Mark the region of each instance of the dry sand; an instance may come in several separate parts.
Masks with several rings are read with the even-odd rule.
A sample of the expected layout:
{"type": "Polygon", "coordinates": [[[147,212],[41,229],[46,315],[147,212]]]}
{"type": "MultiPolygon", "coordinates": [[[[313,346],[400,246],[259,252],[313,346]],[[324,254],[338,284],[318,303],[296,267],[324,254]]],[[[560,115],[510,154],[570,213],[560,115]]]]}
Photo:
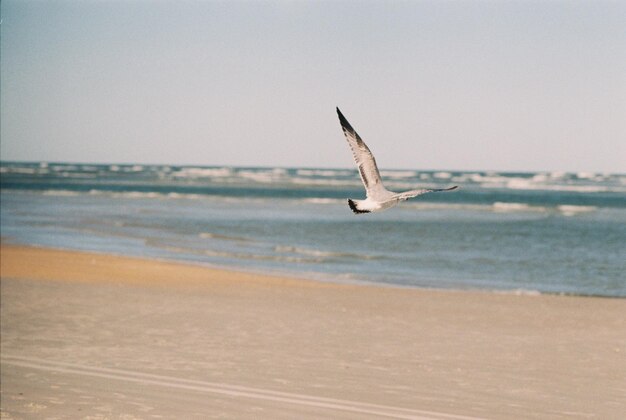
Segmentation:
{"type": "Polygon", "coordinates": [[[181,264],[95,254],[3,245],[1,252],[1,418],[86,418],[95,419],[174,418],[291,419],[334,418],[422,418],[445,419],[472,418],[580,418],[623,419],[626,414],[626,299],[613,299],[421,290],[332,284],[233,272],[181,264]]]}

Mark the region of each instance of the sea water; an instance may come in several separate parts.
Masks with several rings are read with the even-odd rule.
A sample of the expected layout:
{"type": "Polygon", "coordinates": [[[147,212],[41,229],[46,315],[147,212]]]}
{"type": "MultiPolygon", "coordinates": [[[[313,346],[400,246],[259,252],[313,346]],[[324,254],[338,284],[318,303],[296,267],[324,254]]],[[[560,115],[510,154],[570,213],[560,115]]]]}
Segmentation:
{"type": "Polygon", "coordinates": [[[286,274],[334,282],[366,282],[399,286],[572,294],[626,297],[626,174],[572,173],[555,172],[521,173],[396,170],[381,172],[387,189],[398,190],[459,185],[457,192],[425,194],[379,214],[353,215],[345,199],[365,197],[356,169],[292,168],[192,167],[160,165],[104,165],[3,162],[0,166],[1,202],[1,231],[3,240],[17,243],[185,261],[246,270],[286,274]]]}

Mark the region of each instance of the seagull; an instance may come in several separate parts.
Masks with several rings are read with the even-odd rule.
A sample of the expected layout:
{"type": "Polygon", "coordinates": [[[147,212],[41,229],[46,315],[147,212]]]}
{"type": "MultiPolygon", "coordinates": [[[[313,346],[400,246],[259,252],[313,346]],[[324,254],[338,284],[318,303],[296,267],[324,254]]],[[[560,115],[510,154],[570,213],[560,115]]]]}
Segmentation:
{"type": "Polygon", "coordinates": [[[356,214],[361,214],[382,211],[390,208],[402,201],[427,193],[456,190],[459,186],[455,186],[444,189],[423,189],[413,190],[397,193],[387,190],[383,185],[379,171],[374,157],[370,150],[337,107],[337,112],[344,134],[353,153],[354,159],[359,171],[360,176],[366,191],[366,200],[360,200],[348,199],[348,204],[351,210],[356,214]]]}

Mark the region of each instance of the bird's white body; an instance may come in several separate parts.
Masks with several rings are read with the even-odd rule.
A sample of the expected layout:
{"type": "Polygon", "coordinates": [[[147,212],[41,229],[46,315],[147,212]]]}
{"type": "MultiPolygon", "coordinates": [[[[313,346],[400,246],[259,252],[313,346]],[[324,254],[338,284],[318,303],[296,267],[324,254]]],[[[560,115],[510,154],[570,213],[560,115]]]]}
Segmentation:
{"type": "Polygon", "coordinates": [[[396,193],[388,190],[384,187],[373,155],[367,146],[345,118],[337,107],[337,111],[343,131],[351,149],[366,191],[367,198],[363,200],[348,199],[349,206],[354,213],[358,214],[382,211],[392,207],[402,201],[427,193],[454,190],[457,186],[444,189],[422,189],[396,193]]]}

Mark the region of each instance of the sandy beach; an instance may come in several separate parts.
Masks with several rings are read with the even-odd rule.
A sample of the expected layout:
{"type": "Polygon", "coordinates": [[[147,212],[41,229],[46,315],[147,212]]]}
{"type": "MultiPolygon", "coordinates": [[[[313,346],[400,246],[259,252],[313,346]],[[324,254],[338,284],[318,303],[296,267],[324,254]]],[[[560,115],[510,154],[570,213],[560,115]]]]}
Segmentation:
{"type": "Polygon", "coordinates": [[[1,257],[1,410],[3,419],[40,418],[140,419],[159,418],[312,418],[431,418],[435,419],[586,418],[619,419],[626,413],[626,299],[426,290],[334,284],[222,270],[168,262],[2,244],[1,257]]]}

